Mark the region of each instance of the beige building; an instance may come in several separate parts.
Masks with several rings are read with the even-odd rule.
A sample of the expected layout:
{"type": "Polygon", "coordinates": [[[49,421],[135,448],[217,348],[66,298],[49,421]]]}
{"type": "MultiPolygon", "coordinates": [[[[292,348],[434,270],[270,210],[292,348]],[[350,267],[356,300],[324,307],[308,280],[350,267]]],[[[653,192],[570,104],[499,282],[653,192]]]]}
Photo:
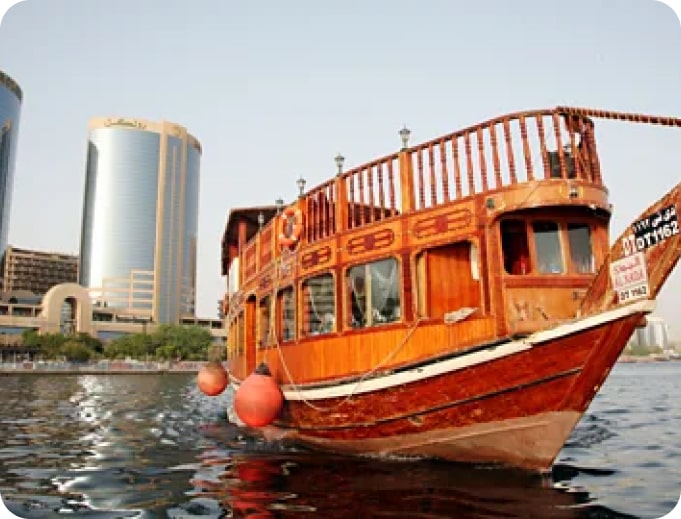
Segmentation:
{"type": "Polygon", "coordinates": [[[6,293],[21,291],[27,291],[39,295],[44,294],[52,287],[59,284],[76,282],[78,274],[78,257],[74,255],[17,248],[12,246],[8,246],[2,260],[2,290],[6,293]]]}
{"type": "Polygon", "coordinates": [[[156,323],[176,323],[195,317],[196,293],[196,264],[198,225],[200,143],[184,127],[167,121],[153,122],[141,118],[93,118],[89,125],[88,151],[81,238],[79,284],[88,289],[95,308],[107,308],[119,313],[148,319],[156,323]]]}

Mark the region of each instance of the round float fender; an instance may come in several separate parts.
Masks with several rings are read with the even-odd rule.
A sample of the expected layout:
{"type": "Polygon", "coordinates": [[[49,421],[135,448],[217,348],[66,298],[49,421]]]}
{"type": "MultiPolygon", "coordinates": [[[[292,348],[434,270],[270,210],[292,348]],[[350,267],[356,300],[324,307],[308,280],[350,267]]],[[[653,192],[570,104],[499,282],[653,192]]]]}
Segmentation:
{"type": "Polygon", "coordinates": [[[290,207],[284,210],[281,217],[280,222],[279,243],[281,248],[292,248],[296,246],[302,234],[303,228],[303,216],[301,210],[290,207]]]}
{"type": "Polygon", "coordinates": [[[201,368],[198,374],[197,383],[200,390],[207,396],[216,396],[222,393],[228,385],[228,373],[220,362],[209,362],[201,368]]]}
{"type": "Polygon", "coordinates": [[[279,386],[273,378],[265,364],[261,364],[258,368],[241,383],[234,397],[234,406],[237,416],[247,425],[253,427],[263,427],[273,422],[282,410],[284,398],[279,386]]]}

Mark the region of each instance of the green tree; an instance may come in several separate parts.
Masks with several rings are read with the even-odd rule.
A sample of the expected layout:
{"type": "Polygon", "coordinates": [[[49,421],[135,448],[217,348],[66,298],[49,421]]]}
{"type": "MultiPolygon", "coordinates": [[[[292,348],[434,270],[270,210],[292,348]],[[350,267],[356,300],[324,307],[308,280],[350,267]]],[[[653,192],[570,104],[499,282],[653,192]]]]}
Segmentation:
{"type": "Polygon", "coordinates": [[[66,341],[66,337],[60,333],[48,333],[40,336],[40,353],[43,358],[50,359],[57,359],[63,357],[62,347],[66,341]]]}
{"type": "Polygon", "coordinates": [[[93,352],[97,354],[103,353],[103,345],[102,341],[97,338],[93,337],[87,333],[79,332],[70,338],[82,344],[93,352]]]}
{"type": "Polygon", "coordinates": [[[93,351],[81,341],[69,339],[62,345],[61,352],[64,357],[69,361],[74,362],[85,362],[91,359],[93,355],[93,351]]]}
{"type": "Polygon", "coordinates": [[[155,356],[160,359],[167,360],[204,360],[208,358],[208,351],[212,342],[212,336],[209,330],[205,328],[197,326],[167,325],[160,325],[151,337],[155,356]]]}
{"type": "Polygon", "coordinates": [[[151,351],[151,341],[149,337],[143,334],[128,334],[120,337],[111,341],[104,348],[104,354],[107,358],[116,359],[132,358],[139,359],[145,358],[151,351]]]}
{"type": "Polygon", "coordinates": [[[33,329],[27,329],[23,331],[21,336],[23,345],[28,348],[33,348],[40,349],[41,343],[41,338],[37,331],[33,329]]]}

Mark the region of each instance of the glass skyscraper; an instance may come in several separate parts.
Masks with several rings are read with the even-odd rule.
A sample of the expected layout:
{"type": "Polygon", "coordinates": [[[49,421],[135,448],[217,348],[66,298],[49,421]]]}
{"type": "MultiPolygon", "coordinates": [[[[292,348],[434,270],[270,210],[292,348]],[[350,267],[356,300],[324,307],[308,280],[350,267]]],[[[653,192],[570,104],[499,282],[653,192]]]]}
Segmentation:
{"type": "Polygon", "coordinates": [[[19,118],[22,99],[22,91],[16,82],[8,75],[0,71],[0,193],[0,256],[4,255],[7,245],[12,194],[16,148],[19,124],[19,118]]]}
{"type": "Polygon", "coordinates": [[[195,317],[196,264],[198,223],[200,144],[183,126],[168,122],[152,122],[139,119],[99,118],[90,121],[81,239],[79,283],[89,289],[95,306],[111,308],[135,317],[147,317],[158,323],[178,323],[181,317],[195,317]]]}

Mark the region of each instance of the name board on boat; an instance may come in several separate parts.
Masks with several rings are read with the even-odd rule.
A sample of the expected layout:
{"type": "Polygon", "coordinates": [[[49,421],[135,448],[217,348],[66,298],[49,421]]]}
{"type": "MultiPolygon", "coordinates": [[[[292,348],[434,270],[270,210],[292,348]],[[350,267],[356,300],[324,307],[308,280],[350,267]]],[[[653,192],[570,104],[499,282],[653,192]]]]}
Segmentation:
{"type": "Polygon", "coordinates": [[[631,225],[632,232],[622,241],[625,256],[641,251],[658,244],[675,235],[679,234],[679,226],[676,206],[670,205],[649,216],[637,221],[631,225]]]}
{"type": "Polygon", "coordinates": [[[643,252],[636,252],[635,254],[622,258],[611,263],[610,268],[610,275],[613,288],[616,291],[619,303],[631,301],[647,297],[649,293],[648,277],[647,272],[645,256],[643,252]]]}

